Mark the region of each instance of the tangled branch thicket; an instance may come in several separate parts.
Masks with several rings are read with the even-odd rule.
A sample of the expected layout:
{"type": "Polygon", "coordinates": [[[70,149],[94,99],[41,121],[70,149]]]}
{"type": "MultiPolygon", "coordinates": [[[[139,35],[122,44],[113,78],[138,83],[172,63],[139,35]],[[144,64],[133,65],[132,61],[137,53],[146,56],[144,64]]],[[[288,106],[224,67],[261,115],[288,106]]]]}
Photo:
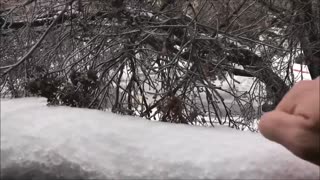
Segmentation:
{"type": "Polygon", "coordinates": [[[50,104],[101,109],[111,109],[113,112],[138,116],[168,122],[203,125],[225,124],[233,128],[256,130],[255,124],[261,113],[261,108],[265,111],[272,110],[296,80],[291,69],[294,62],[299,60],[309,65],[309,70],[319,74],[318,64],[320,57],[320,3],[316,0],[276,0],[272,1],[260,0],[219,0],[215,1],[203,0],[109,0],[36,0],[22,1],[7,0],[0,5],[0,43],[1,97],[19,97],[35,95],[45,96],[50,104]],[[253,81],[249,90],[243,92],[236,87],[240,84],[234,76],[250,77],[253,81]],[[219,82],[228,86],[219,86],[219,82]]]}

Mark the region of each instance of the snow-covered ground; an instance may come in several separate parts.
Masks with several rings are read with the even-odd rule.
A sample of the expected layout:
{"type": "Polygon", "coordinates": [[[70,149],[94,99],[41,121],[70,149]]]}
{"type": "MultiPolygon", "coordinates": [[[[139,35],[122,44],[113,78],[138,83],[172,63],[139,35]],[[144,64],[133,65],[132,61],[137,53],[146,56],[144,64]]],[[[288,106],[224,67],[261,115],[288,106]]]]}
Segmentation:
{"type": "Polygon", "coordinates": [[[295,80],[296,81],[307,80],[311,80],[311,76],[308,69],[307,65],[294,64],[293,67],[293,72],[295,80]]]}
{"type": "Polygon", "coordinates": [[[34,177],[41,179],[56,178],[81,178],[85,179],[92,178],[139,179],[143,178],[152,179],[201,179],[205,178],[210,179],[319,179],[319,167],[299,159],[279,145],[264,139],[260,134],[238,131],[224,127],[208,128],[148,121],[137,117],[123,116],[101,111],[66,107],[47,107],[45,99],[39,98],[13,99],[1,99],[1,179],[7,177],[19,177],[23,179],[34,177]]]}

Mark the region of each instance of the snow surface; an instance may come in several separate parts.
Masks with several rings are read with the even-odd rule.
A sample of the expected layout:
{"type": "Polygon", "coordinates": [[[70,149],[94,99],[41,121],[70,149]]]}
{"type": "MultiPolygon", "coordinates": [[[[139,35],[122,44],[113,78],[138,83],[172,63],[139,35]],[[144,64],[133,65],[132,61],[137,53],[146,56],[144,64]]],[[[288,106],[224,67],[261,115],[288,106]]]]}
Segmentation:
{"type": "Polygon", "coordinates": [[[308,65],[294,64],[293,67],[294,80],[298,82],[298,81],[305,80],[310,80],[312,79],[307,66],[308,65]]]}
{"type": "Polygon", "coordinates": [[[123,116],[101,111],[66,107],[47,107],[45,98],[24,98],[11,100],[1,98],[1,178],[16,177],[30,177],[42,179],[55,178],[75,178],[80,179],[109,178],[122,179],[126,178],[167,179],[260,179],[319,179],[319,167],[297,158],[281,146],[265,139],[259,134],[255,133],[238,131],[224,127],[208,128],[148,121],[137,117],[123,116]]]}

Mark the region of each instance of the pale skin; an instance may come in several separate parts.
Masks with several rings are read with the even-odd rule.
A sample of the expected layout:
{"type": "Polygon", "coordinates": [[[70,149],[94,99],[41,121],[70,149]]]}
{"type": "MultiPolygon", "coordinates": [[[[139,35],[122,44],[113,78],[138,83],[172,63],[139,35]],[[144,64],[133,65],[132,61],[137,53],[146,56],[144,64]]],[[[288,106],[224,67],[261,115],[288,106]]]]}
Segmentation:
{"type": "Polygon", "coordinates": [[[307,80],[298,82],[283,98],[276,108],[276,109],[263,115],[259,124],[259,130],[265,137],[282,145],[297,156],[314,164],[320,165],[320,76],[316,80],[307,80]]]}

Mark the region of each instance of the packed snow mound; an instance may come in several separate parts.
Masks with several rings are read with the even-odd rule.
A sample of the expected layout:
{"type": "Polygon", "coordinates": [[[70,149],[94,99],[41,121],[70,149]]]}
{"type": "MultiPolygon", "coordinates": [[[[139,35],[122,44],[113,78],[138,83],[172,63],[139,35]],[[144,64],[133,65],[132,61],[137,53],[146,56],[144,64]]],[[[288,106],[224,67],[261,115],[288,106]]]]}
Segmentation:
{"type": "Polygon", "coordinates": [[[221,179],[319,179],[319,167],[297,158],[281,146],[265,139],[258,133],[242,132],[223,127],[208,128],[148,121],[137,117],[117,115],[112,113],[94,110],[64,107],[47,107],[45,98],[24,98],[11,100],[1,99],[1,178],[32,179],[95,179],[99,178],[128,179],[221,179]]]}

